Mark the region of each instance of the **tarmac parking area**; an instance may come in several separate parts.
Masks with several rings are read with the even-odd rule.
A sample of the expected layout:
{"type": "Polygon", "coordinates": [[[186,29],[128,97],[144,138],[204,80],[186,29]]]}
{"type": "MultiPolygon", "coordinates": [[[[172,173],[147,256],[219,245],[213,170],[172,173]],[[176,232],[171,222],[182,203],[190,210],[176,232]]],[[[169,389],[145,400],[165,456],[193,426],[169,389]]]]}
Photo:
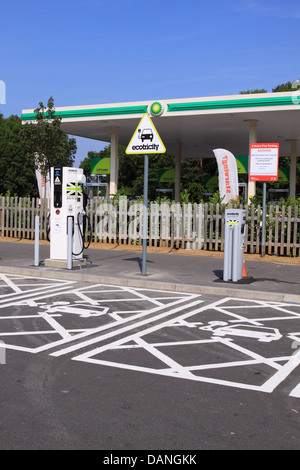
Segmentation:
{"type": "Polygon", "coordinates": [[[299,369],[300,357],[300,304],[196,294],[25,276],[14,274],[0,274],[0,360],[2,408],[4,427],[0,441],[3,448],[98,448],[151,449],[252,448],[295,448],[299,447],[300,383],[299,369]],[[233,427],[229,411],[244,407],[243,402],[248,403],[247,420],[243,419],[233,427]],[[31,421],[36,423],[28,432],[33,438],[28,441],[18,424],[20,413],[28,428],[29,404],[31,404],[31,421]],[[249,441],[249,428],[262,418],[265,423],[249,441]],[[100,431],[91,415],[91,410],[83,414],[88,402],[95,410],[95,414],[101,422],[100,431]],[[79,422],[94,435],[90,440],[78,431],[79,422]],[[275,413],[282,417],[271,430],[269,425],[275,413]],[[213,433],[211,413],[220,414],[213,433]],[[268,435],[264,441],[259,440],[265,426],[268,435]],[[200,414],[202,426],[206,421],[206,432],[199,430],[200,414]],[[48,430],[36,435],[43,422],[48,430]],[[166,418],[157,430],[160,413],[166,418]],[[290,437],[285,439],[282,431],[289,428],[290,437]],[[106,407],[112,412],[109,419],[104,411],[106,407]],[[142,421],[151,425],[147,428],[141,428],[142,421]],[[125,422],[135,430],[125,430],[125,422]],[[133,410],[128,414],[124,418],[124,410],[133,410]],[[97,393],[102,397],[100,406],[97,393]],[[227,402],[225,417],[223,406],[227,402]]]}

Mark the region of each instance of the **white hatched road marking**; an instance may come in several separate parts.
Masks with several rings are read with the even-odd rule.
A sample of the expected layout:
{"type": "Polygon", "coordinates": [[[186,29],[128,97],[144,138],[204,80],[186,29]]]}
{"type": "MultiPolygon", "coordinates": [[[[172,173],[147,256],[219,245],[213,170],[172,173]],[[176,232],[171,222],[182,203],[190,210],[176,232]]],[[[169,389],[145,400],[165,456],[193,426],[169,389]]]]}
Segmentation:
{"type": "MultiPolygon", "coordinates": [[[[48,280],[23,276],[0,274],[0,340],[0,347],[35,354],[48,350],[53,357],[71,354],[73,360],[134,371],[261,392],[271,393],[299,366],[300,330],[300,305],[294,303],[272,302],[234,298],[222,298],[208,304],[202,295],[148,289],[94,284],[84,284],[73,281],[48,280]],[[14,326],[14,321],[35,321],[35,328],[19,331],[14,326]],[[246,373],[249,367],[264,367],[264,373],[254,380],[246,373]],[[153,366],[140,365],[141,351],[153,360],[153,366]],[[215,347],[220,348],[223,360],[216,359],[215,347]],[[40,345],[33,347],[32,336],[40,338],[40,345]],[[124,353],[121,362],[118,353],[121,349],[124,353]],[[197,352],[195,360],[193,351],[197,352]]],[[[300,381],[290,392],[291,397],[300,398],[300,381]]]]}

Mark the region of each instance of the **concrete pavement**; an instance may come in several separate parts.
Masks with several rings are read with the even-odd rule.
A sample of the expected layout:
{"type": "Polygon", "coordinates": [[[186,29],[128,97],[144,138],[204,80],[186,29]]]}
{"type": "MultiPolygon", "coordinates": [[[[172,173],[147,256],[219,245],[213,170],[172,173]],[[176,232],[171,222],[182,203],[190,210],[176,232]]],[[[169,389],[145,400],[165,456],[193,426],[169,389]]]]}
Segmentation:
{"type": "Polygon", "coordinates": [[[41,243],[39,247],[39,267],[34,266],[34,247],[33,243],[18,241],[7,241],[3,238],[0,242],[0,272],[5,273],[26,275],[42,277],[66,279],[135,287],[144,287],[185,292],[202,293],[224,296],[252,298],[272,301],[283,301],[300,303],[300,263],[298,259],[266,256],[246,255],[245,264],[247,276],[237,282],[223,281],[223,254],[219,253],[199,251],[197,252],[169,250],[165,249],[158,252],[149,248],[147,254],[147,270],[146,275],[142,275],[142,251],[137,247],[128,248],[120,246],[90,248],[83,253],[87,261],[86,266],[74,267],[71,271],[66,268],[45,266],[44,261],[49,257],[50,247],[48,242],[41,243]]]}

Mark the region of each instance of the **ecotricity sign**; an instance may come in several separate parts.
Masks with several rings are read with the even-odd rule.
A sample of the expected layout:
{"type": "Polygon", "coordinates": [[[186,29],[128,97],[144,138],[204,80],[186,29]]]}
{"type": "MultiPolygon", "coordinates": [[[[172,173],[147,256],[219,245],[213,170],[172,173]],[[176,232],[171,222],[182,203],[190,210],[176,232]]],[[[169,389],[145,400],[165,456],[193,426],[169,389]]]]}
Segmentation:
{"type": "Polygon", "coordinates": [[[126,150],[126,154],[152,154],[165,153],[166,149],[151,119],[148,114],[144,114],[126,150]]]}

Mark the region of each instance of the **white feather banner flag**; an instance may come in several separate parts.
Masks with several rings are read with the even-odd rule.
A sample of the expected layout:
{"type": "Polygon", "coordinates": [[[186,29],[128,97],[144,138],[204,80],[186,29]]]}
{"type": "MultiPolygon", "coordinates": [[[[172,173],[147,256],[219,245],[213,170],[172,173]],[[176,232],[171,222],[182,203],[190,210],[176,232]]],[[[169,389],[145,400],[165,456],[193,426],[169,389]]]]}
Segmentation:
{"type": "Polygon", "coordinates": [[[220,197],[223,203],[227,203],[233,200],[239,200],[238,174],[237,169],[236,159],[232,153],[224,149],[215,149],[213,151],[215,155],[217,161],[219,174],[219,187],[220,197]]]}

